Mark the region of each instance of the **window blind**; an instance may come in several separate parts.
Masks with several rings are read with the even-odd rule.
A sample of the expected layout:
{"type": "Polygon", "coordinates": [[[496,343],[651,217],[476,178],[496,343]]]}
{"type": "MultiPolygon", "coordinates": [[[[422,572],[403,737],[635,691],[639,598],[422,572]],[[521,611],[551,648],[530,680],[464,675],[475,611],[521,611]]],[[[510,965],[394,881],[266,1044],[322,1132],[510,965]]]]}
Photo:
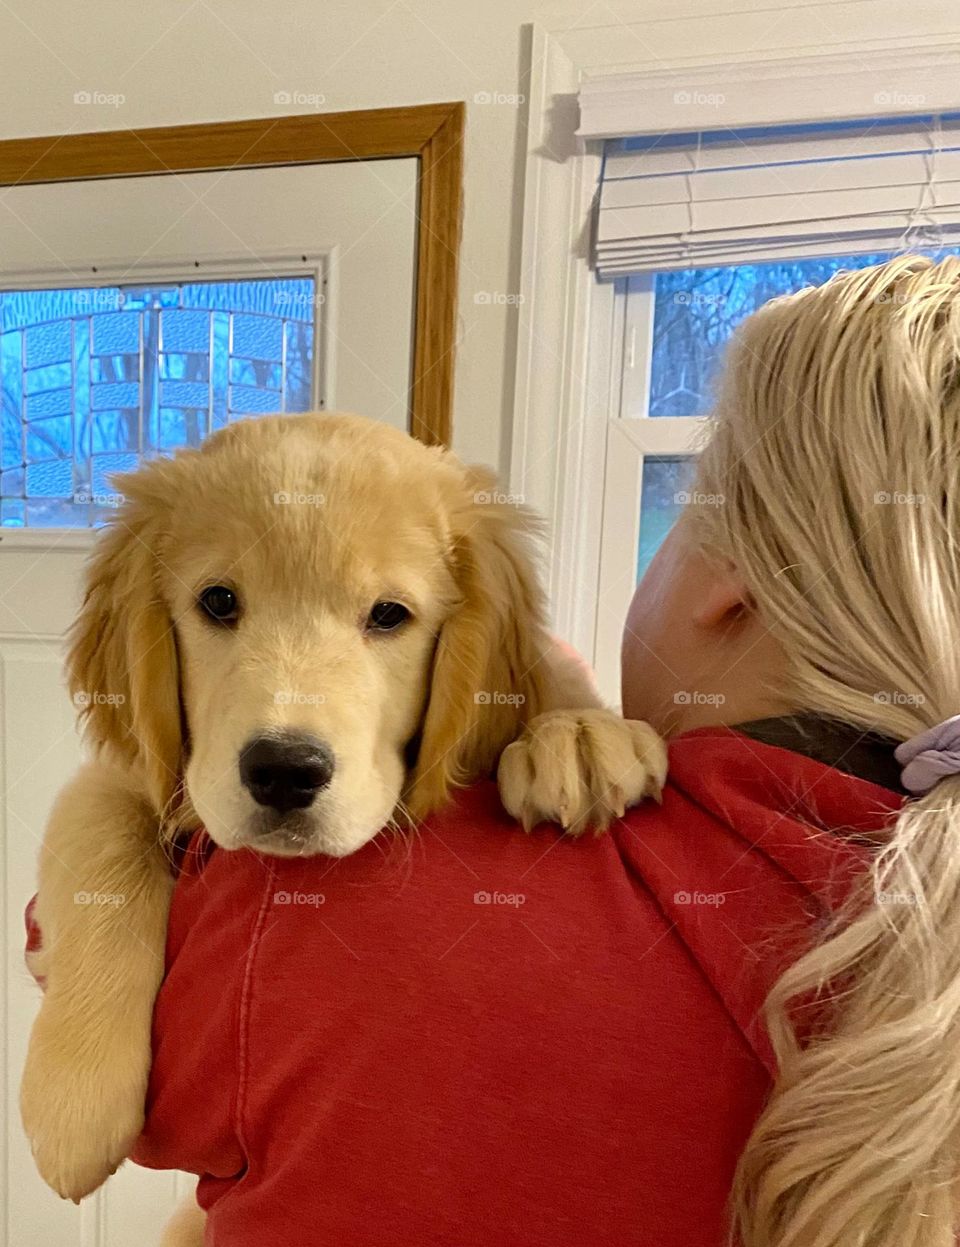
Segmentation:
{"type": "Polygon", "coordinates": [[[888,251],[935,240],[960,239],[960,114],[762,128],[669,133],[606,142],[594,239],[595,266],[601,277],[612,278],[648,270],[713,266],[801,257],[888,251]]]}

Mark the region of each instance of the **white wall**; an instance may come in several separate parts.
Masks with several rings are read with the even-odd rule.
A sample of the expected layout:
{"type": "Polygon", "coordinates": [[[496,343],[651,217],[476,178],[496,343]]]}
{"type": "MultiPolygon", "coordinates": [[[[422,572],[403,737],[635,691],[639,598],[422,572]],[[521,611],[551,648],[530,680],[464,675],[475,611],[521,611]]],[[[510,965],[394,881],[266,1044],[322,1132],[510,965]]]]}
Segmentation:
{"type": "MultiPolygon", "coordinates": [[[[590,45],[589,27],[619,26],[624,66],[711,57],[750,58],[777,41],[785,19],[793,32],[786,40],[797,50],[825,51],[861,40],[894,48],[903,40],[928,39],[956,26],[956,0],[828,0],[635,0],[263,0],[85,0],[8,0],[0,5],[0,137],[209,121],[310,111],[303,97],[322,97],[315,107],[329,111],[462,99],[468,102],[465,215],[461,284],[461,345],[458,358],[454,440],[461,455],[506,469],[512,412],[516,310],[500,300],[519,290],[522,163],[525,146],[525,108],[508,100],[527,91],[522,76],[528,57],[524,25],[535,17],[553,26],[579,28],[590,45]],[[78,90],[124,96],[121,106],[73,103],[78,90]],[[810,14],[798,27],[786,17],[792,9],[810,14]],[[476,304],[477,292],[491,292],[491,303],[476,304]],[[274,101],[278,92],[294,97],[290,103],[274,101]]],[[[557,357],[545,349],[544,368],[557,357]]]]}
{"type": "Polygon", "coordinates": [[[14,0],[0,6],[0,138],[311,112],[303,97],[322,96],[319,112],[463,99],[468,102],[465,215],[461,287],[461,347],[457,362],[456,447],[466,457],[504,468],[509,435],[506,417],[512,403],[514,313],[507,303],[476,304],[475,292],[488,291],[501,298],[517,289],[522,108],[496,99],[521,94],[522,23],[530,19],[525,5],[509,0],[154,0],[148,5],[121,0],[14,0]],[[120,106],[73,103],[77,91],[125,96],[120,106]],[[480,92],[494,98],[490,103],[473,102],[480,92]],[[285,91],[293,102],[274,102],[285,91]]]}

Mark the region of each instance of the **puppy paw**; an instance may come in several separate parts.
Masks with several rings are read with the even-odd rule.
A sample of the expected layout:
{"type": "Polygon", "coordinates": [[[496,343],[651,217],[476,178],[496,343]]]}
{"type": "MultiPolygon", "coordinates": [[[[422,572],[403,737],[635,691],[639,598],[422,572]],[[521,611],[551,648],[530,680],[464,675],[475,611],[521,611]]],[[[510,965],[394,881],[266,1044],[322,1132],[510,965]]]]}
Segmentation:
{"type": "Polygon", "coordinates": [[[528,830],[541,821],[557,821],[572,836],[591,828],[598,833],[606,829],[612,819],[621,817],[626,809],[648,796],[658,799],[667,774],[666,745],[646,722],[626,720],[609,710],[555,710],[533,718],[520,737],[502,752],[498,770],[499,789],[504,808],[528,830]]]}
{"type": "Polygon", "coordinates": [[[142,1129],[149,1063],[149,1043],[134,1043],[121,1032],[107,1033],[103,1027],[79,1021],[69,1011],[52,1006],[48,997],[34,1024],[21,1086],[21,1115],[39,1173],[56,1194],[76,1202],[96,1189],[122,1164],[142,1129]]]}

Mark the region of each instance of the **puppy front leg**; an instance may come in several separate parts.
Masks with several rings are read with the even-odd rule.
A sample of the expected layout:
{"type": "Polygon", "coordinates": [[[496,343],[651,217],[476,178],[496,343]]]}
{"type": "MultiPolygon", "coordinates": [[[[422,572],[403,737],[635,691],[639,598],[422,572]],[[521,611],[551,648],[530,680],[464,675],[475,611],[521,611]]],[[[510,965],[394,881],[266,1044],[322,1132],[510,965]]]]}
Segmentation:
{"type": "Polygon", "coordinates": [[[164,968],[165,934],[172,884],[171,872],[162,850],[156,815],[125,769],[101,759],[83,768],[58,796],[43,842],[36,913],[43,941],[37,967],[47,990],[33,1026],[21,1088],[21,1114],[38,1169],[47,1183],[62,1197],[78,1200],[98,1187],[120,1165],[141,1130],[150,1063],[152,1009],[164,968]]]}
{"type": "Polygon", "coordinates": [[[667,772],[666,744],[646,722],[628,720],[603,706],[590,672],[579,656],[560,643],[552,640],[543,660],[548,672],[542,703],[527,721],[519,738],[507,746],[500,757],[497,779],[503,806],[528,829],[542,821],[556,821],[572,836],[591,828],[599,832],[646,796],[659,797],[667,772]]]}

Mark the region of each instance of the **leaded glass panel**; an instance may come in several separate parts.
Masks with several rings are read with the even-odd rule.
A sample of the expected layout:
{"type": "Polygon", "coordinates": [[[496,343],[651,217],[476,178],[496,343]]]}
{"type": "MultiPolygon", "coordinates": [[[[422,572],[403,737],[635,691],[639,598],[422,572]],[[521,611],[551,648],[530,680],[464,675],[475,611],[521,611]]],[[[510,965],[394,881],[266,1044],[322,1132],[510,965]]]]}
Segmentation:
{"type": "Polygon", "coordinates": [[[143,458],[198,444],[212,431],[246,414],[309,410],[313,405],[313,365],[316,307],[321,298],[311,277],[0,292],[0,378],[2,382],[0,490],[0,524],[7,527],[90,526],[106,518],[118,500],[108,480],[111,472],[133,468],[143,458]]]}

